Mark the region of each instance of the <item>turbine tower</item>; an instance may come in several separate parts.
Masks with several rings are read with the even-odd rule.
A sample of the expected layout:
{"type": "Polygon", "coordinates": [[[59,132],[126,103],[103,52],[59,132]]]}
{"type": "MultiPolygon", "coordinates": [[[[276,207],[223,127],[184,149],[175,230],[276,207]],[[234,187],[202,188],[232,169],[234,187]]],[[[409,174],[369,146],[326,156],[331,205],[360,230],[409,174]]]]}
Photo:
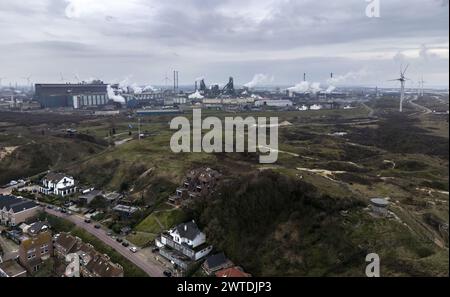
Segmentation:
{"type": "Polygon", "coordinates": [[[424,84],[426,83],[423,78],[423,74],[420,81],[419,80],[420,96],[423,97],[424,97],[424,84]]]}
{"type": "Polygon", "coordinates": [[[389,81],[400,81],[401,85],[400,93],[400,107],[399,111],[402,112],[403,112],[403,102],[405,98],[405,86],[406,80],[410,80],[404,76],[409,66],[409,63],[403,70],[403,68],[401,65],[400,72],[400,78],[391,80],[389,81]]]}
{"type": "Polygon", "coordinates": [[[23,77],[21,78],[27,81],[27,86],[31,88],[29,89],[32,89],[31,81],[31,77],[32,77],[30,74],[29,76],[23,77]]]}

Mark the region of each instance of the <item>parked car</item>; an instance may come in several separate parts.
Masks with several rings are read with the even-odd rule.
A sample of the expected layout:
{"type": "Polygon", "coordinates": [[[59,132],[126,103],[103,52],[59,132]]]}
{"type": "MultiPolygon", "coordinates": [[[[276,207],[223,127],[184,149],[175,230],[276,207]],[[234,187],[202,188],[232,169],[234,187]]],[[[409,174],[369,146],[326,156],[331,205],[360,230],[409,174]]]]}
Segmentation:
{"type": "Polygon", "coordinates": [[[158,247],[154,247],[153,249],[152,247],[152,253],[156,253],[159,252],[159,248],[158,247]]]}
{"type": "Polygon", "coordinates": [[[47,209],[52,209],[55,208],[51,205],[47,205],[47,209]]]}
{"type": "Polygon", "coordinates": [[[84,221],[84,222],[89,224],[90,222],[91,224],[91,219],[86,218],[84,221]]]}
{"type": "Polygon", "coordinates": [[[162,273],[167,277],[172,277],[172,272],[168,270],[166,270],[162,273]]]}
{"type": "Polygon", "coordinates": [[[117,239],[116,237],[116,241],[120,243],[123,242],[123,239],[118,237],[117,239]]]}
{"type": "Polygon", "coordinates": [[[94,226],[95,229],[100,229],[101,227],[101,225],[97,224],[95,225],[94,226]]]}
{"type": "Polygon", "coordinates": [[[135,253],[139,250],[135,247],[130,247],[130,251],[133,253],[135,253]]]}
{"type": "Polygon", "coordinates": [[[109,231],[106,233],[106,235],[111,236],[113,235],[113,232],[109,231]]]}
{"type": "Polygon", "coordinates": [[[122,241],[122,246],[127,247],[129,246],[129,243],[125,241],[123,243],[122,241]]]}

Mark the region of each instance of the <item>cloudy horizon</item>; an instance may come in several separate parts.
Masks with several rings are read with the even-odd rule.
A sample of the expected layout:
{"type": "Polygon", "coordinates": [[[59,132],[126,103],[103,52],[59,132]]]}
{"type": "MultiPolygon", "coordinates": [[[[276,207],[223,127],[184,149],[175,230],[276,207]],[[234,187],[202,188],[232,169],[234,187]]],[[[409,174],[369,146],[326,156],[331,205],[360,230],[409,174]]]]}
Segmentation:
{"type": "Polygon", "coordinates": [[[368,18],[365,13],[367,2],[363,0],[330,1],[298,0],[186,0],[182,1],[172,0],[26,0],[14,1],[0,0],[0,75],[3,85],[14,83],[24,84],[29,75],[32,82],[53,82],[87,80],[95,78],[112,83],[128,80],[141,85],[164,85],[166,76],[170,78],[173,69],[180,71],[180,85],[192,84],[197,77],[205,77],[207,83],[225,83],[231,75],[239,85],[254,84],[256,79],[275,85],[292,85],[302,80],[305,71],[309,80],[326,83],[333,71],[336,85],[359,85],[395,87],[395,83],[386,80],[397,78],[400,66],[410,64],[407,76],[411,79],[410,88],[423,76],[428,85],[448,87],[449,73],[449,0],[381,0],[381,18],[368,18]]]}

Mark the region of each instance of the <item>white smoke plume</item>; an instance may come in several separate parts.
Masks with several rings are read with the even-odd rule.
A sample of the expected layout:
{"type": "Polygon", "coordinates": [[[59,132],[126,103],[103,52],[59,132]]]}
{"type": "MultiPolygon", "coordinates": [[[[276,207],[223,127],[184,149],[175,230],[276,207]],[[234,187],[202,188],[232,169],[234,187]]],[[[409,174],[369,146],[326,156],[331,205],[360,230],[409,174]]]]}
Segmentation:
{"type": "Polygon", "coordinates": [[[258,99],[262,99],[264,98],[260,96],[255,94],[253,94],[252,93],[251,98],[258,99]]]}
{"type": "Polygon", "coordinates": [[[308,81],[301,81],[303,82],[297,84],[293,87],[288,88],[287,90],[292,93],[311,93],[315,94],[321,91],[320,83],[318,82],[309,83],[308,81]]]}
{"type": "Polygon", "coordinates": [[[358,71],[351,71],[343,75],[336,76],[327,80],[328,85],[335,85],[340,83],[353,82],[357,81],[362,78],[368,75],[368,71],[366,69],[362,69],[358,71]]]}
{"type": "Polygon", "coordinates": [[[129,90],[128,89],[130,86],[130,77],[132,76],[128,76],[118,84],[119,90],[120,91],[124,93],[128,93],[129,90]]]}
{"type": "Polygon", "coordinates": [[[192,99],[202,99],[205,97],[203,96],[202,96],[198,90],[196,92],[188,96],[190,97],[187,98],[192,99]]]}
{"type": "Polygon", "coordinates": [[[320,83],[318,82],[313,82],[315,83],[311,83],[310,88],[310,92],[314,94],[315,94],[321,91],[322,90],[320,86],[320,83]]]}
{"type": "Polygon", "coordinates": [[[288,88],[288,91],[298,93],[307,93],[309,90],[309,82],[305,81],[300,82],[302,83],[297,84],[293,87],[288,88]]]}
{"type": "Polygon", "coordinates": [[[336,87],[332,85],[330,85],[325,92],[326,94],[330,94],[337,89],[336,88],[336,87]]]}
{"type": "Polygon", "coordinates": [[[143,92],[147,92],[149,91],[153,92],[157,91],[157,89],[150,85],[147,85],[147,86],[143,88],[143,92]]]}
{"type": "Polygon", "coordinates": [[[126,102],[125,98],[120,95],[116,95],[116,94],[113,88],[109,85],[107,87],[107,91],[108,97],[109,99],[114,101],[115,102],[125,104],[123,103],[127,103],[126,102]]]}
{"type": "Polygon", "coordinates": [[[251,81],[245,84],[244,86],[248,88],[253,88],[257,86],[258,85],[270,83],[274,81],[274,78],[275,77],[264,74],[256,74],[251,81]]]}
{"type": "Polygon", "coordinates": [[[129,89],[135,94],[142,94],[143,90],[141,87],[140,87],[135,83],[133,83],[133,84],[129,86],[129,89]]]}

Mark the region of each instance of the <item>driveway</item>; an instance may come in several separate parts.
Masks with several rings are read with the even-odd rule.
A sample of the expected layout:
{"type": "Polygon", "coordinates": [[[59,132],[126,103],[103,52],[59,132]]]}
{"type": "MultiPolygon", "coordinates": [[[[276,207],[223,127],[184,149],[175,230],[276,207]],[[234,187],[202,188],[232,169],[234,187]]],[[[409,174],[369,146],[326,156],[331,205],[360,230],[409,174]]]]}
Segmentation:
{"type": "Polygon", "coordinates": [[[84,222],[84,217],[78,214],[70,215],[64,214],[52,209],[45,208],[45,212],[58,217],[63,218],[75,224],[76,226],[85,230],[100,240],[107,245],[111,247],[127,259],[147,273],[150,277],[163,277],[163,271],[166,269],[156,262],[151,262],[139,253],[133,253],[127,248],[123,246],[115,240],[106,234],[109,231],[104,228],[96,229],[94,226],[96,223],[89,224],[84,222]]]}

